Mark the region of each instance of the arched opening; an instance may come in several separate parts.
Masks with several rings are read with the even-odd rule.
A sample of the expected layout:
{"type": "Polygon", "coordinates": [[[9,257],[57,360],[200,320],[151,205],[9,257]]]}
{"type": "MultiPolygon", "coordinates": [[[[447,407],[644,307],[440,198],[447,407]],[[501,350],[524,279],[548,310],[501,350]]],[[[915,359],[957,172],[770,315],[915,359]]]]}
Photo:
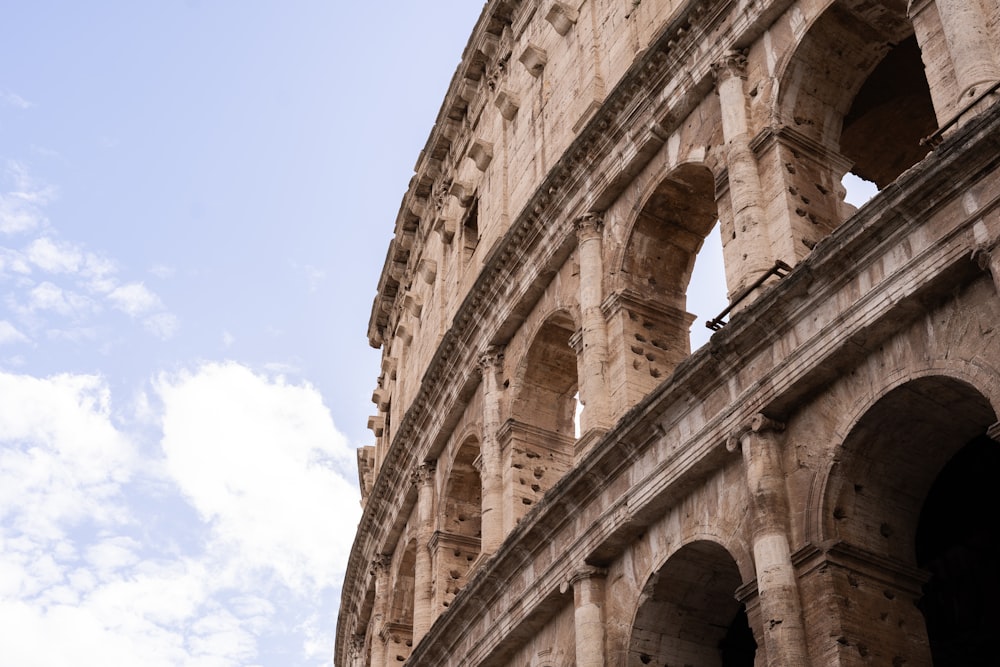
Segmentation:
{"type": "Polygon", "coordinates": [[[574,458],[576,439],[578,380],[577,369],[577,354],[571,343],[577,327],[567,311],[557,311],[549,316],[536,332],[527,352],[518,367],[514,387],[511,416],[501,433],[506,460],[504,468],[504,502],[508,504],[504,516],[511,524],[519,520],[570,467],[574,458]]]}
{"type": "MultiPolygon", "coordinates": [[[[777,102],[783,125],[768,166],[783,177],[795,251],[800,257],[855,211],[855,205],[845,204],[845,191],[858,182],[844,177],[849,173],[881,190],[929,152],[919,141],[936,130],[937,122],[919,48],[903,0],[836,0],[817,18],[799,44],[785,69],[777,102]]],[[[868,197],[854,195],[854,201],[866,201],[868,197]]]]}
{"type": "Polygon", "coordinates": [[[577,358],[571,343],[576,328],[572,319],[567,313],[560,311],[549,317],[536,333],[522,366],[519,385],[513,411],[514,419],[563,437],[573,437],[576,408],[577,382],[577,358]]]}
{"type": "Polygon", "coordinates": [[[864,81],[854,97],[849,109],[844,116],[840,141],[840,152],[854,163],[850,171],[861,178],[874,183],[881,189],[893,181],[906,169],[923,159],[929,150],[920,144],[920,140],[934,132],[938,127],[916,37],[912,34],[889,50],[864,81]]]}
{"type": "Polygon", "coordinates": [[[408,658],[412,649],[414,600],[415,596],[415,583],[416,541],[410,539],[400,558],[392,591],[392,601],[389,622],[386,629],[387,654],[389,661],[402,663],[408,658]]]}
{"type": "Polygon", "coordinates": [[[435,590],[438,610],[448,607],[455,596],[467,583],[469,572],[481,550],[482,486],[480,476],[475,466],[480,453],[479,442],[474,438],[468,438],[458,450],[451,468],[440,509],[439,525],[441,529],[435,536],[431,546],[435,554],[435,565],[437,573],[435,590]]]}
{"type": "Polygon", "coordinates": [[[1000,508],[1000,501],[987,476],[998,462],[997,445],[983,435],[996,418],[988,401],[973,386],[949,377],[934,376],[915,379],[887,393],[860,419],[842,445],[843,466],[826,508],[831,533],[859,557],[846,576],[855,607],[868,611],[863,615],[846,615],[840,619],[845,636],[882,654],[883,660],[897,659],[912,664],[961,665],[990,663],[969,658],[993,649],[989,644],[998,615],[995,610],[995,593],[1000,592],[998,534],[989,509],[1000,508]]]}
{"type": "MultiPolygon", "coordinates": [[[[674,169],[656,187],[639,210],[623,250],[618,282],[609,304],[609,341],[620,341],[608,352],[614,378],[613,391],[620,395],[616,403],[623,408],[630,407],[671,374],[676,366],[691,353],[691,326],[696,317],[688,312],[688,290],[696,260],[706,239],[718,222],[714,174],[704,165],[687,164],[674,169]]],[[[717,286],[724,282],[724,273],[719,273],[713,282],[717,286]]],[[[711,318],[717,313],[698,313],[711,318]]]]}
{"type": "Polygon", "coordinates": [[[736,563],[724,548],[713,542],[699,541],[684,546],[666,562],[647,584],[642,601],[635,618],[630,639],[627,663],[628,667],[663,667],[677,665],[695,665],[707,667],[753,667],[757,646],[752,634],[744,607],[734,596],[742,581],[736,563]]]}

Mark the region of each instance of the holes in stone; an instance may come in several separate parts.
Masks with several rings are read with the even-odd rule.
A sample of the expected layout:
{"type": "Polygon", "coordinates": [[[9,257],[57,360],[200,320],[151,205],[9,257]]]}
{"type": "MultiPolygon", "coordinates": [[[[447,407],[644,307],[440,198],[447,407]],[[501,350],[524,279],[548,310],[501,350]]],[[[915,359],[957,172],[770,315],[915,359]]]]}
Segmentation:
{"type": "Polygon", "coordinates": [[[541,479],[544,475],[544,469],[540,467],[536,467],[533,471],[533,476],[537,479],[541,479]]]}
{"type": "Polygon", "coordinates": [[[642,343],[644,343],[648,341],[645,337],[638,333],[637,332],[634,336],[636,340],[642,343]]]}
{"type": "Polygon", "coordinates": [[[527,498],[522,498],[522,503],[525,505],[530,505],[534,502],[531,499],[527,498]]]}
{"type": "Polygon", "coordinates": [[[631,346],[631,350],[634,354],[641,355],[644,353],[644,349],[642,347],[638,346],[631,346]]]}
{"type": "Polygon", "coordinates": [[[846,519],[847,515],[846,511],[842,508],[838,506],[833,509],[833,515],[836,520],[841,520],[846,519]]]}
{"type": "Polygon", "coordinates": [[[891,526],[887,523],[882,523],[880,526],[880,534],[884,537],[889,538],[893,533],[891,526]]]}

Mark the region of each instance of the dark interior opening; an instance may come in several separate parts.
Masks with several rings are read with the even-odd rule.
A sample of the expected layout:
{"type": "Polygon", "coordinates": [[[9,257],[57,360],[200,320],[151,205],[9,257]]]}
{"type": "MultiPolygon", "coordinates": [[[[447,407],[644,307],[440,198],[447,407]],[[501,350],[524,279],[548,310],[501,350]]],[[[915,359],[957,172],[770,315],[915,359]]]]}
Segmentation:
{"type": "Polygon", "coordinates": [[[741,606],[729,627],[726,634],[720,643],[720,650],[723,667],[754,667],[757,645],[750,627],[745,607],[741,606]]]}
{"type": "Polygon", "coordinates": [[[916,38],[911,36],[892,48],[872,72],[860,89],[843,121],[840,151],[854,162],[852,173],[883,188],[927,154],[928,148],[920,145],[920,140],[937,130],[937,121],[916,38]]]}
{"type": "Polygon", "coordinates": [[[973,440],[957,453],[942,470],[928,494],[921,513],[916,538],[916,553],[919,566],[931,573],[918,606],[924,614],[934,665],[940,667],[997,664],[996,632],[1000,625],[1000,490],[995,476],[1000,467],[1000,444],[983,435],[973,440]]]}

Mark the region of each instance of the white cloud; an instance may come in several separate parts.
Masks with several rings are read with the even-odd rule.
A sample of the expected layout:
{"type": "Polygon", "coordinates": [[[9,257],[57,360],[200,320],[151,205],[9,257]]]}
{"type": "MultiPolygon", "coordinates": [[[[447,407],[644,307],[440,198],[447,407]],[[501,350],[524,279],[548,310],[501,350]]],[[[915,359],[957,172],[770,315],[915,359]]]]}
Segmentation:
{"type": "Polygon", "coordinates": [[[4,105],[20,109],[26,109],[30,108],[34,105],[17,94],[10,91],[0,91],[0,100],[4,105]]]}
{"type": "Polygon", "coordinates": [[[51,282],[45,281],[34,287],[28,292],[28,308],[32,311],[51,311],[66,317],[80,317],[96,311],[98,307],[93,300],[86,296],[69,290],[65,290],[51,282]]]}
{"type": "Polygon", "coordinates": [[[110,420],[110,393],[97,376],[61,375],[44,379],[0,372],[0,444],[0,519],[11,519],[24,536],[61,536],[63,525],[84,519],[95,521],[119,518],[121,514],[109,504],[133,472],[135,453],[131,443],[115,429],[110,420]]]}
{"type": "Polygon", "coordinates": [[[222,336],[222,342],[224,347],[230,347],[235,341],[235,337],[228,331],[223,331],[222,336]]]}
{"type": "Polygon", "coordinates": [[[159,297],[147,288],[141,283],[131,283],[117,287],[107,295],[114,306],[133,317],[139,316],[162,307],[159,297]]]}
{"type": "Polygon", "coordinates": [[[9,322],[5,320],[0,320],[0,345],[30,342],[29,338],[21,332],[9,322]]]}
{"type": "Polygon", "coordinates": [[[74,664],[84,656],[87,664],[235,667],[257,663],[259,644],[267,634],[298,642],[301,660],[327,662],[334,628],[330,617],[289,607],[292,600],[315,608],[331,598],[342,574],[358,514],[357,494],[343,472],[354,459],[314,388],[256,374],[240,364],[207,364],[186,373],[161,376],[155,384],[157,400],[150,402],[141,393],[133,403],[142,408],[146,433],[154,415],[162,415],[162,461],[141,459],[157,448],[140,446],[115,421],[110,389],[100,377],[63,375],[43,379],[0,372],[0,501],[0,624],[4,629],[3,663],[29,666],[74,664]],[[180,489],[203,520],[178,495],[180,489]],[[182,521],[177,515],[186,511],[195,519],[182,521]]]}
{"type": "Polygon", "coordinates": [[[50,238],[43,237],[35,240],[27,246],[26,253],[27,259],[44,271],[52,273],[75,273],[79,271],[85,257],[78,248],[68,244],[58,244],[50,238]]]}
{"type": "Polygon", "coordinates": [[[204,365],[195,372],[161,377],[156,387],[163,404],[163,446],[168,470],[199,513],[212,524],[219,547],[228,549],[248,567],[272,570],[292,589],[301,592],[313,587],[339,584],[359,514],[356,491],[344,473],[354,462],[345,438],[335,428],[318,392],[309,385],[287,385],[283,380],[257,375],[244,366],[229,363],[204,365]]]}

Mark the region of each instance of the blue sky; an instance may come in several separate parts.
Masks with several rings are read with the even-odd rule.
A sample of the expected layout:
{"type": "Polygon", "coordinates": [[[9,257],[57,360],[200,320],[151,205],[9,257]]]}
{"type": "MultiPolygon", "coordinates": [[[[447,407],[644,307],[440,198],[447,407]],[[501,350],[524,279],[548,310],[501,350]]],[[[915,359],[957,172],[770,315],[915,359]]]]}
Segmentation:
{"type": "Polygon", "coordinates": [[[330,663],[340,582],[359,511],[354,448],[372,440],[365,428],[379,355],[367,345],[366,323],[400,200],[481,5],[474,0],[413,3],[171,1],[78,3],[40,1],[6,6],[0,31],[0,322],[0,614],[4,634],[0,665],[317,665],[330,663]]]}

